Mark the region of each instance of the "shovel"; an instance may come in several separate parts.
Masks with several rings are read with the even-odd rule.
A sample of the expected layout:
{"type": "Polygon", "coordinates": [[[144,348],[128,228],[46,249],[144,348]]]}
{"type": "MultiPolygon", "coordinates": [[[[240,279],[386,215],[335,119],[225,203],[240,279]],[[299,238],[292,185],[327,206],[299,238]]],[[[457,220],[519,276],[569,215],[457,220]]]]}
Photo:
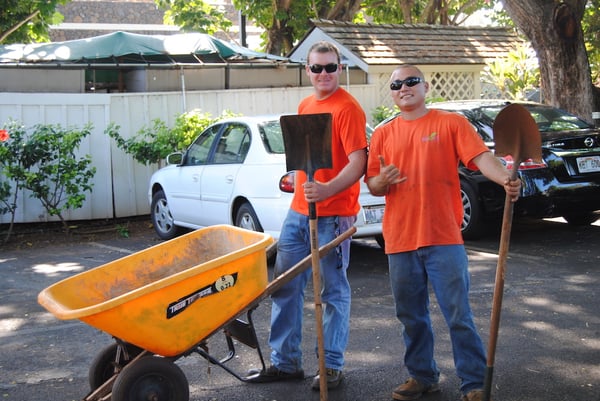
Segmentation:
{"type": "MultiPolygon", "coordinates": [[[[519,166],[526,158],[541,162],[541,138],[537,124],[526,108],[517,104],[510,104],[500,111],[494,122],[493,128],[496,156],[512,156],[513,162],[510,178],[515,181],[519,166]]],[[[506,195],[504,209],[494,290],[486,368],[484,384],[484,394],[483,401],[489,401],[491,392],[494,360],[498,334],[503,293],[506,262],[512,225],[513,211],[513,203],[508,195],[506,195]]]]}
{"type": "MultiPolygon", "coordinates": [[[[288,171],[301,170],[307,173],[307,182],[313,182],[315,172],[320,168],[332,168],[331,145],[331,136],[332,116],[328,113],[315,114],[291,115],[282,116],[280,120],[284,141],[286,157],[286,166],[288,171]]],[[[309,223],[311,250],[312,269],[318,350],[320,398],[321,401],[327,401],[327,380],[324,350],[323,327],[323,314],[320,293],[321,289],[320,276],[320,261],[318,248],[317,219],[316,206],[313,202],[309,202],[309,223]]]]}

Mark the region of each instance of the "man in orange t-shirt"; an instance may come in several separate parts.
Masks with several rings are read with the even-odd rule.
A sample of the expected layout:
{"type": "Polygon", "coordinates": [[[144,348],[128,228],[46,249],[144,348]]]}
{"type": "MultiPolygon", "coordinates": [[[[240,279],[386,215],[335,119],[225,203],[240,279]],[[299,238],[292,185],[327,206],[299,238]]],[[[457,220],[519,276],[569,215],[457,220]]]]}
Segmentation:
{"type": "MultiPolygon", "coordinates": [[[[313,182],[308,182],[305,172],[296,171],[295,191],[291,206],[283,225],[278,243],[274,274],[279,276],[311,253],[308,202],[316,204],[319,246],[328,243],[354,224],[359,208],[360,178],[365,172],[367,143],[365,134],[366,116],[360,105],[349,93],[339,86],[339,78],[343,70],[338,49],[328,42],[319,42],[311,46],[308,53],[306,71],[314,88],[314,93],[301,101],[298,110],[299,114],[332,113],[332,168],[316,170],[313,182]]],[[[303,379],[301,343],[304,302],[304,293],[311,271],[307,270],[299,275],[272,295],[271,331],[268,344],[272,347],[270,367],[261,371],[251,371],[248,380],[252,382],[265,382],[303,379]]],[[[347,275],[351,240],[347,239],[335,250],[328,253],[320,262],[322,288],[324,348],[327,383],[329,389],[337,387],[343,379],[344,354],[348,341],[351,291],[347,275]]],[[[314,390],[320,390],[319,375],[324,373],[319,371],[311,383],[314,390]]]]}
{"type": "Polygon", "coordinates": [[[516,201],[520,192],[520,180],[511,181],[509,172],[489,150],[467,120],[458,114],[428,109],[424,102],[429,86],[420,70],[412,65],[402,65],[391,74],[391,95],[402,114],[374,131],[370,144],[367,171],[365,179],[372,194],[386,197],[386,206],[383,219],[383,232],[388,259],[391,285],[396,307],[396,315],[404,327],[403,337],[406,348],[404,362],[409,374],[408,380],[393,390],[392,397],[396,400],[414,400],[429,392],[439,391],[439,371],[434,358],[434,342],[429,310],[428,283],[432,287],[449,328],[457,374],[461,380],[461,390],[464,401],[478,401],[482,399],[486,362],[482,341],[475,327],[468,297],[469,280],[468,261],[460,229],[463,215],[460,185],[457,169],[460,161],[470,169],[479,169],[489,179],[504,187],[512,201],[516,201]]]}

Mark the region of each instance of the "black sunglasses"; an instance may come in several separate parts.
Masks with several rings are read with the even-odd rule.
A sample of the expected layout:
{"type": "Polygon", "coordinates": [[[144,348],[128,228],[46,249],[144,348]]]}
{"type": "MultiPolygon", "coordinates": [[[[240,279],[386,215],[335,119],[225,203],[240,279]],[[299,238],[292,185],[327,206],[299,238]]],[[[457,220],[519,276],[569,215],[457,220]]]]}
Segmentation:
{"type": "Polygon", "coordinates": [[[315,64],[309,65],[309,68],[312,73],[319,74],[323,71],[324,68],[327,73],[332,73],[338,70],[338,64],[332,63],[331,63],[324,66],[319,64],[315,64]]]}
{"type": "Polygon", "coordinates": [[[413,87],[418,84],[425,81],[422,78],[418,77],[409,77],[404,80],[397,80],[393,81],[390,85],[390,89],[394,91],[399,90],[402,88],[403,84],[404,84],[409,87],[413,87]]]}

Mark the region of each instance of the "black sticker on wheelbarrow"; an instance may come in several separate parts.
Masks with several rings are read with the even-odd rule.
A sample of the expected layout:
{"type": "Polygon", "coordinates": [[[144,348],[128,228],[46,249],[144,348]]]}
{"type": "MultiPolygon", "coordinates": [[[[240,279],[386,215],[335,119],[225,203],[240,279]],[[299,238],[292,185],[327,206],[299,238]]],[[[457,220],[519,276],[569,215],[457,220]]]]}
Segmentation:
{"type": "Polygon", "coordinates": [[[167,310],[167,320],[183,312],[188,307],[197,300],[220,292],[232,287],[236,284],[238,273],[232,273],[234,274],[221,276],[219,279],[212,284],[204,287],[169,304],[167,310]]]}

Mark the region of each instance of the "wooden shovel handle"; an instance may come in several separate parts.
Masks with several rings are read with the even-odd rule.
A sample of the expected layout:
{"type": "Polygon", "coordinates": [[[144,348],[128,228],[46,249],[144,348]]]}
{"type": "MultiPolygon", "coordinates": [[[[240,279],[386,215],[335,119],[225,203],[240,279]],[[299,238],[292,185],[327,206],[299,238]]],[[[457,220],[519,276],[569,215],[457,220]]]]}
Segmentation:
{"type": "MultiPolygon", "coordinates": [[[[289,282],[299,274],[311,266],[312,258],[312,254],[304,258],[294,266],[275,278],[268,284],[266,288],[257,299],[257,303],[273,293],[289,282]]],[[[353,226],[335,238],[335,239],[319,248],[319,258],[322,258],[339,245],[345,240],[351,237],[355,233],[357,229],[353,226]]]]}
{"type": "Polygon", "coordinates": [[[312,272],[315,312],[318,349],[319,374],[320,396],[320,401],[327,401],[328,396],[326,368],[324,346],[323,317],[323,311],[320,293],[321,293],[320,264],[320,257],[318,249],[318,226],[316,218],[310,218],[309,222],[311,249],[312,272]]]}
{"type": "Polygon", "coordinates": [[[502,226],[499,248],[499,255],[497,264],[491,314],[490,331],[487,356],[487,363],[484,382],[484,392],[483,401],[489,401],[490,399],[493,371],[499,328],[504,287],[506,264],[509,246],[513,217],[513,203],[508,195],[506,195],[503,215],[502,226]]]}

